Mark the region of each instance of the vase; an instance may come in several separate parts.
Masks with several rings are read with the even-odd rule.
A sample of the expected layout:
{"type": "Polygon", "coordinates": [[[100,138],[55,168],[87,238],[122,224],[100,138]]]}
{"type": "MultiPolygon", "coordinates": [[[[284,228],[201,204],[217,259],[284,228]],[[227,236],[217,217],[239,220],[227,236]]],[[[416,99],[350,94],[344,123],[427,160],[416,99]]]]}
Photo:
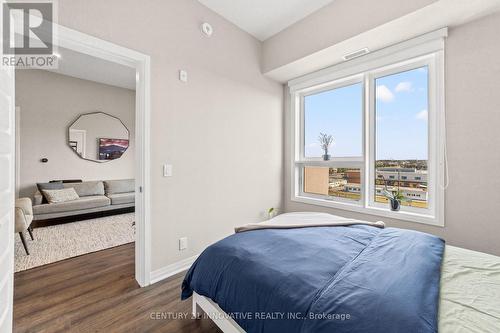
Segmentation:
{"type": "Polygon", "coordinates": [[[328,154],[326,154],[322,156],[324,161],[326,161],[330,160],[330,155],[328,154]]]}
{"type": "Polygon", "coordinates": [[[397,199],[390,199],[391,212],[392,211],[399,211],[400,209],[401,201],[397,199]]]}

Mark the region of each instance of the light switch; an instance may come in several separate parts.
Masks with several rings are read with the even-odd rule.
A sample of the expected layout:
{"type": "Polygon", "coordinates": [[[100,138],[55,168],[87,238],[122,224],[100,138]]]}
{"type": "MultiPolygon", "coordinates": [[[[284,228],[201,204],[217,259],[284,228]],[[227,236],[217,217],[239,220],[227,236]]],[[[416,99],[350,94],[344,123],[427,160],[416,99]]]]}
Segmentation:
{"type": "Polygon", "coordinates": [[[187,249],[188,245],[188,242],[187,237],[183,237],[179,239],[179,250],[183,250],[187,249]]]}
{"type": "Polygon", "coordinates": [[[183,82],[187,82],[188,80],[188,75],[187,71],[183,70],[179,70],[179,80],[183,82]]]}
{"type": "Polygon", "coordinates": [[[163,176],[166,177],[170,177],[172,176],[173,168],[171,164],[164,164],[163,167],[163,176]]]}

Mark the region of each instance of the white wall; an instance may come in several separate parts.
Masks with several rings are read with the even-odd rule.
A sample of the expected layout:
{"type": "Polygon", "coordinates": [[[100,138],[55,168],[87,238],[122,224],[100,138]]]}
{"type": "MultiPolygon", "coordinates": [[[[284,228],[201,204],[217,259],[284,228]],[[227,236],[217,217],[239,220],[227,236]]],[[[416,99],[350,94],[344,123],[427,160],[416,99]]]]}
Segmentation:
{"type": "Polygon", "coordinates": [[[260,72],[261,45],[259,41],[239,29],[195,0],[144,1],[120,0],[89,0],[85,1],[60,1],[58,7],[60,24],[144,53],[151,56],[151,116],[152,252],[152,270],[157,269],[199,253],[208,245],[233,232],[235,226],[260,219],[266,208],[281,205],[282,193],[282,86],[267,79],[260,72]],[[214,26],[214,35],[208,39],[200,31],[200,26],[205,20],[214,26]],[[173,164],[173,177],[162,178],[162,164],[167,162],[173,164]],[[183,252],[178,251],[178,238],[188,236],[189,248],[183,252]],[[178,69],[186,69],[189,74],[189,83],[178,81],[178,69]]]}
{"type": "MultiPolygon", "coordinates": [[[[500,216],[499,212],[500,194],[500,178],[496,177],[495,169],[500,163],[500,155],[498,151],[500,140],[498,133],[500,126],[500,95],[498,91],[500,86],[500,62],[497,57],[500,52],[500,44],[496,43],[500,24],[500,14],[497,13],[455,28],[450,29],[446,44],[445,72],[446,88],[446,115],[447,139],[450,179],[450,185],[446,192],[444,228],[383,218],[389,226],[414,229],[435,234],[442,237],[450,244],[484,252],[500,255],[500,216]]],[[[286,167],[284,182],[285,186],[284,203],[286,211],[322,211],[345,216],[375,221],[381,217],[352,213],[345,211],[298,203],[290,201],[289,171],[286,167]]],[[[290,146],[290,126],[286,127],[285,162],[288,166],[290,146]]],[[[287,116],[284,124],[289,124],[291,120],[287,116]]],[[[335,21],[335,15],[330,18],[335,21]]],[[[288,103],[288,97],[284,100],[288,103]]]]}
{"type": "Polygon", "coordinates": [[[20,136],[20,156],[20,196],[31,196],[36,189],[36,182],[45,182],[56,179],[72,179],[95,180],[134,178],[135,151],[134,146],[135,118],[135,91],[111,86],[40,70],[16,70],[16,106],[21,107],[20,136]],[[94,111],[102,111],[120,118],[130,131],[131,135],[131,145],[121,158],[104,163],[98,163],[81,159],[67,144],[68,128],[77,118],[80,114],[94,111]],[[48,158],[48,163],[41,163],[40,158],[48,158]]]}

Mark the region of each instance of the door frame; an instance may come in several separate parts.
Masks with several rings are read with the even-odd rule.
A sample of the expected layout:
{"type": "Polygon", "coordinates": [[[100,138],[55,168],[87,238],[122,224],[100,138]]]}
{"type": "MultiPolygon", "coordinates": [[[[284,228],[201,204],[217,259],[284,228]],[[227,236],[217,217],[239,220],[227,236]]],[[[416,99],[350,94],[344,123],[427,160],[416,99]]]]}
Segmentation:
{"type": "Polygon", "coordinates": [[[70,127],[69,130],[69,143],[74,142],[72,139],[72,133],[79,134],[81,135],[82,141],[82,150],[80,154],[78,151],[79,150],[75,150],[77,153],[78,154],[83,157],[86,156],[86,138],[87,130],[75,129],[74,129],[70,127]]]}
{"type": "Polygon", "coordinates": [[[135,175],[136,189],[135,200],[136,232],[135,255],[135,277],[141,288],[150,284],[151,262],[151,244],[150,173],[150,66],[150,56],[86,34],[54,23],[54,44],[61,47],[123,65],[134,68],[136,72],[136,107],[135,122],[136,158],[135,175]]]}
{"type": "Polygon", "coordinates": [[[15,106],[15,199],[19,198],[20,186],[20,165],[21,161],[20,148],[21,144],[20,139],[20,118],[21,110],[19,106],[15,106]]]}

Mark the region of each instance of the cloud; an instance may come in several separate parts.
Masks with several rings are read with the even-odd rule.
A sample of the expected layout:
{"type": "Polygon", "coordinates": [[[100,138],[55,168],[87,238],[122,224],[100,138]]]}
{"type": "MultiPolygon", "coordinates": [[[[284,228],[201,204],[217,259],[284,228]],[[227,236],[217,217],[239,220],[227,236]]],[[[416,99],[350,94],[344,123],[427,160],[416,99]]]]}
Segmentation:
{"type": "Polygon", "coordinates": [[[394,95],[389,88],[388,88],[384,85],[378,85],[376,88],[376,97],[377,99],[387,103],[390,102],[392,102],[394,99],[394,95]]]}
{"type": "Polygon", "coordinates": [[[396,92],[409,92],[413,90],[412,87],[412,82],[406,81],[398,83],[395,89],[396,92]]]}
{"type": "Polygon", "coordinates": [[[419,120],[427,121],[428,119],[428,110],[425,109],[417,113],[415,118],[419,120]]]}

